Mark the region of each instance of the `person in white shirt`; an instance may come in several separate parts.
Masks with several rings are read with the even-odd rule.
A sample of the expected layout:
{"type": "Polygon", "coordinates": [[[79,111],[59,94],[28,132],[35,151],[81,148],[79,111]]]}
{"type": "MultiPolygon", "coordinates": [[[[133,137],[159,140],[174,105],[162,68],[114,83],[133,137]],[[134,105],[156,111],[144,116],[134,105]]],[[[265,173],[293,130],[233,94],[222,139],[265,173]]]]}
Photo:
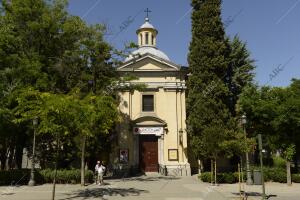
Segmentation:
{"type": "Polygon", "coordinates": [[[100,161],[97,161],[97,163],[95,167],[94,178],[95,180],[95,184],[97,184],[98,180],[98,170],[100,166],[100,161]]]}
{"type": "Polygon", "coordinates": [[[100,167],[99,165],[98,170],[98,179],[99,185],[102,185],[103,183],[103,178],[105,171],[106,168],[105,167],[101,161],[100,167]]]}

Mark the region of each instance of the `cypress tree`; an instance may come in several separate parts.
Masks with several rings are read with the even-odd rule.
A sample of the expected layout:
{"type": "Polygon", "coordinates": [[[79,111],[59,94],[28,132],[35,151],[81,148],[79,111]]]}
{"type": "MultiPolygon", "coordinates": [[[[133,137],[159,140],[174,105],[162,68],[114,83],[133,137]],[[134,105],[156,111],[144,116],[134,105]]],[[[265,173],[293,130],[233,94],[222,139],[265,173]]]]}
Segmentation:
{"type": "Polygon", "coordinates": [[[200,159],[210,158],[216,160],[220,155],[227,154],[231,154],[236,150],[241,148],[242,135],[237,128],[236,120],[233,118],[228,105],[228,99],[232,96],[230,91],[233,74],[233,67],[230,59],[231,51],[230,44],[226,38],[221,16],[221,0],[192,0],[193,13],[192,14],[192,40],[190,44],[190,50],[188,59],[191,76],[188,81],[188,97],[187,101],[188,125],[188,131],[190,135],[190,141],[194,154],[200,159]]]}
{"type": "Polygon", "coordinates": [[[226,73],[229,75],[227,79],[228,80],[227,84],[230,92],[230,95],[228,99],[228,104],[230,111],[234,117],[235,115],[236,117],[236,105],[240,95],[245,87],[253,83],[254,74],[253,71],[255,69],[254,60],[250,58],[250,53],[247,48],[246,43],[240,40],[240,39],[236,34],[232,40],[231,41],[228,37],[228,41],[230,45],[231,50],[230,55],[230,65],[229,69],[231,73],[226,73]]]}

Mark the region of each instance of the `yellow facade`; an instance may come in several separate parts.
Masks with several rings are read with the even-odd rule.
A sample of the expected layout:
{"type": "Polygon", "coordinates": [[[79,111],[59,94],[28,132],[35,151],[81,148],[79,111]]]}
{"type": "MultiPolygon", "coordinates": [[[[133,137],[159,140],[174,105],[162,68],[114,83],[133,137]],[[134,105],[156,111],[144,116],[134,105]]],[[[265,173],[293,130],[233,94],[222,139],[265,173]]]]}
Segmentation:
{"type": "MultiPolygon", "coordinates": [[[[122,115],[122,120],[117,128],[117,139],[114,145],[114,150],[111,156],[115,167],[119,169],[134,169],[144,171],[157,171],[163,174],[182,176],[190,175],[190,167],[187,156],[186,113],[185,92],[186,88],[185,83],[186,72],[182,67],[175,64],[168,60],[166,56],[156,49],[156,37],[157,31],[152,27],[144,24],[137,32],[138,40],[140,48],[136,54],[126,61],[117,70],[122,77],[128,74],[135,75],[137,79],[123,84],[124,88],[120,93],[120,103],[119,108],[122,115]],[[135,90],[131,91],[125,89],[125,85],[135,85],[142,84],[146,87],[141,91],[135,90]],[[152,43],[148,45],[140,41],[145,39],[139,35],[147,35],[153,37],[152,43]],[[150,112],[143,110],[147,103],[151,108],[150,112]],[[154,165],[157,158],[157,169],[154,165]],[[122,156],[126,157],[125,162],[122,156]]],[[[145,23],[150,23],[147,18],[145,23]]]]}

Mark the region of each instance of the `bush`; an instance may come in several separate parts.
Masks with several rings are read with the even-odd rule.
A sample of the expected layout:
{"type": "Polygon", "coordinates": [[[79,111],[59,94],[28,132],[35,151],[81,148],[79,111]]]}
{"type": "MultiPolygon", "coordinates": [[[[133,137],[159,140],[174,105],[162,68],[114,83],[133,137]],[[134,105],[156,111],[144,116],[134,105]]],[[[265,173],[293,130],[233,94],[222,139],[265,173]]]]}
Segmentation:
{"type": "Polygon", "coordinates": [[[220,183],[233,183],[237,182],[236,177],[235,178],[234,173],[221,173],[223,174],[219,174],[220,178],[218,178],[218,173],[217,175],[217,179],[219,182],[220,183]]]}
{"type": "Polygon", "coordinates": [[[296,183],[300,183],[300,174],[292,174],[292,181],[296,183]]]}
{"type": "MultiPolygon", "coordinates": [[[[22,169],[18,170],[7,170],[0,171],[0,185],[21,185],[28,184],[30,177],[30,169],[22,169]]],[[[41,183],[43,179],[39,173],[37,173],[39,172],[35,173],[35,179],[37,183],[41,183]]]]}
{"type": "MultiPolygon", "coordinates": [[[[238,173],[217,173],[217,183],[234,183],[238,182],[238,173]]],[[[204,172],[198,177],[204,182],[211,182],[211,172],[204,172]]],[[[213,178],[214,180],[214,177],[213,178]]]]}
{"type": "MultiPolygon", "coordinates": [[[[30,178],[30,169],[23,169],[21,170],[7,170],[0,171],[0,185],[27,185],[30,178]]],[[[68,183],[73,184],[80,183],[80,178],[81,174],[79,169],[74,169],[70,170],[58,170],[57,173],[57,183],[61,183],[63,184],[68,183]]],[[[54,170],[50,169],[46,169],[44,170],[36,170],[35,176],[35,180],[37,184],[48,183],[52,183],[54,178],[55,172],[54,170]]],[[[85,172],[85,181],[91,183],[93,180],[93,172],[89,170],[85,172]]]]}
{"type": "Polygon", "coordinates": [[[284,183],[287,181],[286,173],[285,169],[281,168],[273,168],[265,167],[264,169],[263,167],[264,173],[264,180],[266,181],[270,181],[284,183]]]}
{"type": "MultiPolygon", "coordinates": [[[[281,168],[272,168],[266,167],[262,170],[264,170],[264,180],[267,181],[271,181],[275,182],[286,183],[287,179],[286,177],[286,173],[285,169],[281,168]]],[[[234,183],[238,182],[239,178],[238,176],[238,172],[233,172],[235,173],[230,172],[228,173],[218,173],[217,176],[217,182],[220,183],[234,183]]],[[[211,172],[203,172],[199,178],[204,182],[211,182],[211,172]]],[[[293,181],[296,182],[300,182],[300,174],[294,174],[293,177],[293,181]]],[[[245,182],[246,178],[246,174],[244,171],[243,175],[243,179],[245,182]]]]}
{"type": "MultiPolygon", "coordinates": [[[[56,181],[58,183],[64,184],[68,183],[73,184],[80,183],[81,174],[80,169],[73,169],[71,170],[57,170],[57,174],[56,181]]],[[[40,173],[44,180],[44,183],[52,183],[54,179],[55,173],[55,171],[50,169],[44,169],[46,170],[42,170],[38,173],[40,173]]],[[[86,182],[92,182],[93,180],[93,172],[89,170],[85,172],[85,178],[86,182]]]]}
{"type": "Polygon", "coordinates": [[[211,172],[202,172],[201,175],[198,176],[198,178],[202,180],[204,182],[211,182],[211,172]]]}
{"type": "Polygon", "coordinates": [[[27,170],[14,170],[14,173],[11,172],[13,171],[0,171],[0,185],[11,185],[20,184],[24,184],[24,182],[28,182],[29,178],[29,171],[27,170]]]}
{"type": "Polygon", "coordinates": [[[286,166],[286,162],[282,157],[278,156],[274,156],[273,159],[273,164],[275,168],[285,168],[286,166]]]}

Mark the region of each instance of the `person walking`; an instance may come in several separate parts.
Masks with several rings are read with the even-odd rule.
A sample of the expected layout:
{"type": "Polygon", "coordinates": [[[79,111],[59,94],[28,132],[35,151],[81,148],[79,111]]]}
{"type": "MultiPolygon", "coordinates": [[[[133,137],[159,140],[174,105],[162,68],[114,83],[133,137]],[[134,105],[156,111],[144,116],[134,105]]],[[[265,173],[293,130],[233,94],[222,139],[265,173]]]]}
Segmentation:
{"type": "Polygon", "coordinates": [[[106,168],[105,167],[103,164],[103,162],[101,162],[99,167],[98,168],[98,180],[99,184],[98,182],[99,185],[103,185],[103,178],[105,171],[106,168]]]}
{"type": "Polygon", "coordinates": [[[97,163],[95,167],[94,178],[95,180],[95,184],[97,184],[98,180],[98,170],[100,166],[100,161],[97,161],[97,163]]]}

